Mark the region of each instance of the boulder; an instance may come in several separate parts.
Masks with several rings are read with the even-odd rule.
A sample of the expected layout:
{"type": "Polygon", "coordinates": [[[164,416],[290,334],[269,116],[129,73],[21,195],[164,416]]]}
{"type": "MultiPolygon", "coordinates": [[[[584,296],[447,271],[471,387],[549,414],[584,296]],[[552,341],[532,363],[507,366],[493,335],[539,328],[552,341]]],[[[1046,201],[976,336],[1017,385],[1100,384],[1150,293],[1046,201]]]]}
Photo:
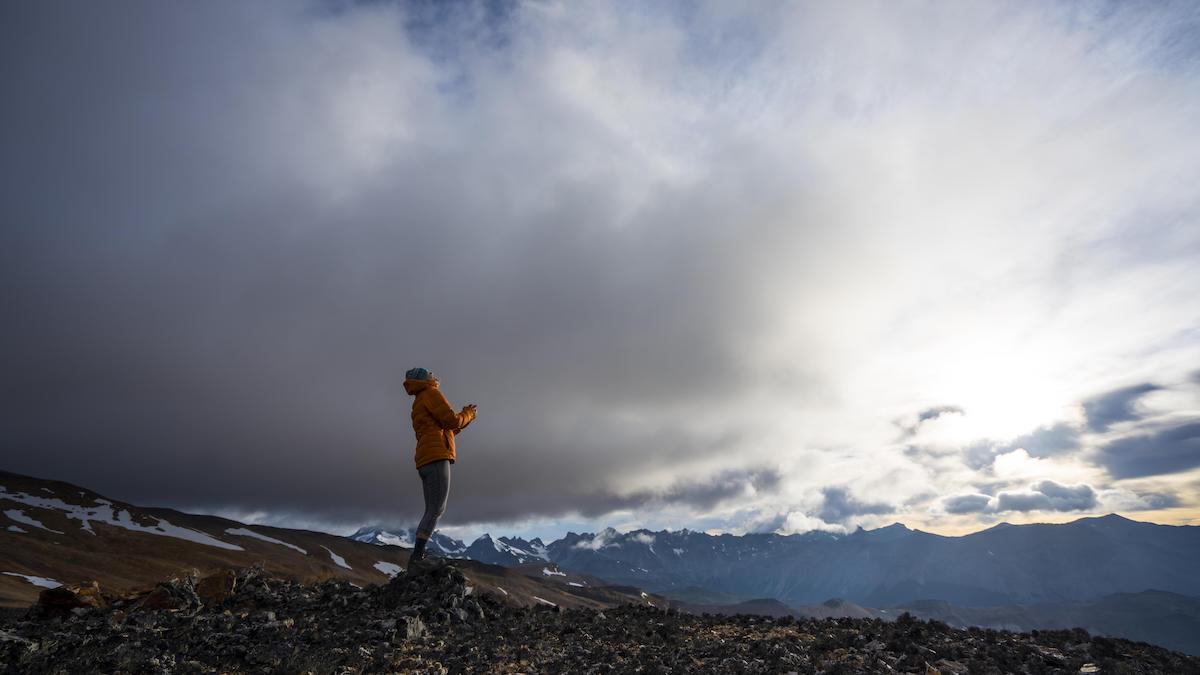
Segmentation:
{"type": "Polygon", "coordinates": [[[236,574],[231,570],[222,570],[201,579],[196,585],[196,593],[205,606],[215,606],[224,602],[232,596],[236,578],[236,574]]]}
{"type": "Polygon", "coordinates": [[[195,610],[199,609],[203,604],[197,594],[196,587],[196,576],[195,572],[160,583],[151,591],[138,601],[136,608],[145,611],[164,610],[168,611],[195,610]]]}
{"type": "Polygon", "coordinates": [[[108,606],[108,600],[102,595],[98,581],[90,581],[77,584],[65,585],[44,590],[39,596],[37,606],[43,613],[58,614],[65,614],[76,608],[103,608],[108,606]]]}

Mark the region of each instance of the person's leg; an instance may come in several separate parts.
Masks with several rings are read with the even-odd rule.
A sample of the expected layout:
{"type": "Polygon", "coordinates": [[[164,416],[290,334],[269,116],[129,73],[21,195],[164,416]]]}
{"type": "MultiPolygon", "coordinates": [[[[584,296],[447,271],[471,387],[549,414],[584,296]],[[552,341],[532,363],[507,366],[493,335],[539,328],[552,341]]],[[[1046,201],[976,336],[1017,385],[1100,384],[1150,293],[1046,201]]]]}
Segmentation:
{"type": "Polygon", "coordinates": [[[409,562],[418,561],[423,558],[428,539],[432,536],[438,520],[444,513],[447,505],[450,476],[450,461],[440,460],[424,465],[418,470],[422,481],[425,505],[425,511],[417,529],[414,549],[409,562]]]}

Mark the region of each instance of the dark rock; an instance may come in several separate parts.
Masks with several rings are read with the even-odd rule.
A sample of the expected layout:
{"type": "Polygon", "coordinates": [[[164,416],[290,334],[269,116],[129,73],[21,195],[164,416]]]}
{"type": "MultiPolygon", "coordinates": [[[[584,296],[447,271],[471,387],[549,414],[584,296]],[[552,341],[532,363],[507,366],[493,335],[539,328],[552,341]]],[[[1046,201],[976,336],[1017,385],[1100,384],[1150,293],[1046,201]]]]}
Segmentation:
{"type": "Polygon", "coordinates": [[[197,576],[194,572],[168,581],[159,583],[154,589],[140,599],[135,606],[136,609],[146,611],[164,610],[169,611],[179,611],[183,610],[194,611],[199,609],[203,604],[196,590],[197,576]]]}
{"type": "Polygon", "coordinates": [[[78,584],[66,585],[48,589],[41,592],[36,607],[39,613],[47,615],[63,615],[75,608],[85,607],[100,608],[107,607],[109,603],[101,592],[98,582],[91,581],[78,584]]]}
{"type": "Polygon", "coordinates": [[[229,599],[232,595],[237,577],[233,570],[223,570],[205,577],[196,584],[195,590],[202,603],[206,606],[212,606],[219,605],[229,599]]]}
{"type": "Polygon", "coordinates": [[[909,617],[893,623],[864,619],[774,621],[763,617],[694,616],[641,605],[613,606],[602,611],[518,607],[488,594],[469,591],[466,577],[452,564],[435,560],[409,570],[384,585],[358,589],[343,580],[331,580],[307,586],[269,576],[258,567],[198,580],[192,575],[168,581],[124,607],[89,608],[77,618],[30,613],[29,618],[0,620],[0,673],[327,673],[388,672],[438,673],[499,672],[578,673],[883,673],[1078,673],[1200,673],[1200,662],[1194,658],[1141,643],[1092,637],[1083,631],[1042,631],[1036,636],[975,629],[963,631],[909,617]]]}

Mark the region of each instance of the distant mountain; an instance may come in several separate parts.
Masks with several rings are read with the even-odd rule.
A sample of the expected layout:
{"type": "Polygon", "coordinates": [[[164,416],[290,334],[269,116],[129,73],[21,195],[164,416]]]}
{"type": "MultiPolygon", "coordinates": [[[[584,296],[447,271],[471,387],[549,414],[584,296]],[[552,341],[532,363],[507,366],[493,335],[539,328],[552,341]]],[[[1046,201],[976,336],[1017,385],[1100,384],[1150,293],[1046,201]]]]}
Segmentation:
{"type": "Polygon", "coordinates": [[[595,534],[570,534],[547,545],[550,560],[573,572],[591,574],[619,584],[638,586],[667,595],[691,587],[741,598],[774,598],[794,607],[821,603],[831,597],[870,607],[885,607],[930,598],[966,606],[1085,601],[1116,593],[1134,593],[1153,588],[1200,597],[1200,576],[1194,573],[1195,561],[1200,559],[1200,527],[1142,523],[1111,515],[1063,524],[1000,525],[962,537],[947,537],[909,529],[900,524],[843,535],[820,532],[786,536],[771,534],[713,535],[685,530],[677,532],[638,530],[621,534],[610,528],[595,534]]]}
{"type": "MultiPolygon", "coordinates": [[[[460,540],[435,532],[427,545],[427,550],[433,554],[452,559],[470,559],[486,563],[512,567],[532,562],[550,562],[546,546],[541,539],[526,540],[518,537],[500,537],[494,540],[490,534],[484,534],[468,546],[460,540]]],[[[387,529],[381,526],[362,527],[349,537],[353,540],[372,544],[398,546],[410,549],[414,544],[415,529],[387,529]]]]}
{"type": "Polygon", "coordinates": [[[1136,593],[1153,588],[1190,596],[1200,596],[1200,577],[1192,570],[1200,555],[1200,527],[1156,525],[1110,515],[1062,524],[1001,525],[961,537],[947,537],[910,529],[899,523],[873,530],[859,529],[848,536],[819,531],[787,536],[773,534],[715,535],[685,530],[675,532],[640,530],[622,533],[610,527],[598,533],[570,534],[550,543],[484,535],[463,550],[461,556],[510,567],[538,561],[552,562],[573,573],[587,575],[700,604],[725,604],[759,598],[773,598],[793,607],[817,605],[835,597],[865,607],[885,607],[934,598],[959,606],[991,607],[1009,604],[1083,602],[1118,593],[1136,593]]]}
{"type": "Polygon", "coordinates": [[[495,540],[488,534],[484,534],[473,542],[465,551],[465,557],[484,562],[508,566],[515,566],[533,562],[550,562],[546,547],[538,537],[529,542],[521,538],[501,537],[495,540]]]}
{"type": "MultiPolygon", "coordinates": [[[[378,526],[361,528],[349,537],[353,540],[372,544],[397,546],[411,549],[415,541],[415,528],[410,528],[406,530],[391,530],[378,526]]],[[[440,556],[455,559],[471,557],[466,554],[466,546],[459,540],[435,532],[427,544],[427,551],[440,556]]]]}

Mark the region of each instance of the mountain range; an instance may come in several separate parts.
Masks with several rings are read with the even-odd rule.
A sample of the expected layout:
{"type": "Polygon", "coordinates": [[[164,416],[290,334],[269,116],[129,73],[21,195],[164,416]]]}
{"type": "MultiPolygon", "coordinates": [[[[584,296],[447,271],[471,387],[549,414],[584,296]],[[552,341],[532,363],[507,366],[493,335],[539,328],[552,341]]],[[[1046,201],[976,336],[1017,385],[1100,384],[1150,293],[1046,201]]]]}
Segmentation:
{"type": "MultiPolygon", "coordinates": [[[[943,537],[896,525],[842,535],[834,533],[715,535],[687,530],[571,533],[548,544],[539,539],[482,536],[469,545],[439,534],[431,541],[430,552],[455,562],[475,587],[516,605],[603,608],[629,603],[670,607],[696,613],[893,619],[904,612],[958,626],[980,626],[1018,630],[1081,626],[1094,632],[1136,638],[1195,654],[1200,653],[1200,582],[1193,570],[1200,555],[1200,527],[1154,525],[1111,515],[1056,525],[1000,525],[963,537],[943,537]]],[[[307,583],[340,577],[358,586],[384,583],[406,567],[413,533],[371,526],[345,538],[327,533],[253,525],[222,518],[122,503],[78,486],[0,471],[0,607],[27,607],[44,589],[94,580],[115,598],[196,568],[201,574],[259,564],[270,574],[307,583]]]]}
{"type": "Polygon", "coordinates": [[[562,569],[694,602],[696,591],[719,594],[730,602],[770,597],[791,606],[814,605],[834,597],[869,607],[886,607],[933,598],[964,607],[1087,601],[1118,593],[1135,593],[1151,589],[1200,597],[1200,576],[1194,572],[1200,556],[1200,527],[1141,523],[1113,514],[1060,524],[999,525],[957,538],[937,535],[895,524],[873,530],[861,529],[846,535],[817,531],[793,535],[763,534],[715,535],[687,530],[618,532],[610,527],[598,533],[569,534],[550,543],[484,535],[470,545],[445,537],[437,546],[451,557],[464,557],[509,567],[539,561],[557,564],[562,569]]]}

